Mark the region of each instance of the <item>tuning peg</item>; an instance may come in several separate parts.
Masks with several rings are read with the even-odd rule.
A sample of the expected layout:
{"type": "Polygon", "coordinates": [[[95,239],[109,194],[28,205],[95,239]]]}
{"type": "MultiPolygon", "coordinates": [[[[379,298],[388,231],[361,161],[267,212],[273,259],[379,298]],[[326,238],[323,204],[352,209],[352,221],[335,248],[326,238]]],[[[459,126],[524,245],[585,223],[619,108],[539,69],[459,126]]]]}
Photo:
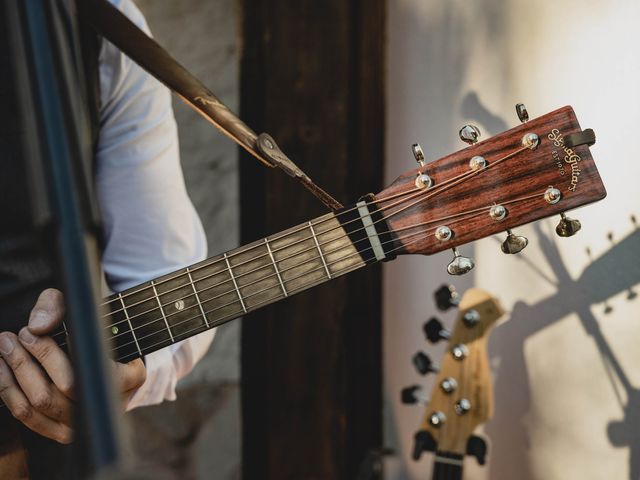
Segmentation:
{"type": "Polygon", "coordinates": [[[401,390],[401,400],[403,404],[419,404],[426,405],[428,402],[428,398],[425,391],[421,386],[417,385],[406,387],[401,390]]]}
{"type": "Polygon", "coordinates": [[[425,157],[424,153],[420,144],[417,143],[412,145],[412,152],[414,157],[416,161],[420,166],[424,166],[425,164],[425,157]]]}
{"type": "Polygon", "coordinates": [[[457,248],[453,248],[454,257],[452,261],[448,264],[447,268],[447,272],[451,275],[462,275],[467,273],[473,269],[475,265],[474,261],[471,258],[463,256],[458,252],[457,248]]]}
{"type": "Polygon", "coordinates": [[[474,456],[478,462],[479,465],[484,465],[487,451],[487,445],[484,439],[480,437],[475,435],[471,435],[467,441],[466,452],[467,455],[474,456]]]}
{"type": "Polygon", "coordinates": [[[434,438],[430,432],[426,430],[421,430],[415,433],[414,440],[414,448],[412,454],[412,458],[415,460],[419,460],[422,452],[427,451],[435,451],[437,444],[434,438]]]}
{"type": "Polygon", "coordinates": [[[472,145],[478,142],[480,135],[481,137],[481,132],[477,126],[471,124],[467,124],[462,127],[459,132],[459,138],[464,142],[468,144],[472,145]]]}
{"type": "Polygon", "coordinates": [[[445,311],[451,308],[451,307],[458,306],[460,301],[460,296],[453,285],[448,285],[444,284],[437,289],[434,293],[435,302],[439,310],[445,311]]]}
{"type": "Polygon", "coordinates": [[[520,103],[517,103],[515,107],[517,115],[521,123],[525,123],[530,120],[529,119],[529,115],[527,110],[524,104],[520,103]]]}
{"type": "Polygon", "coordinates": [[[437,365],[432,362],[429,356],[422,352],[418,352],[413,356],[412,361],[415,367],[421,375],[425,375],[431,372],[437,373],[439,369],[437,365]]]}
{"type": "Polygon", "coordinates": [[[442,324],[436,317],[433,317],[423,325],[423,330],[426,338],[432,343],[436,343],[442,340],[446,340],[450,339],[451,335],[450,331],[444,328],[442,324]]]}
{"type": "Polygon", "coordinates": [[[503,253],[508,254],[513,254],[518,253],[524,249],[528,245],[528,241],[527,237],[515,235],[511,230],[507,230],[507,237],[501,245],[501,249],[503,253]]]}
{"type": "Polygon", "coordinates": [[[561,237],[570,237],[576,234],[581,228],[581,223],[579,220],[568,217],[563,213],[560,213],[561,219],[555,229],[556,233],[561,237]]]}

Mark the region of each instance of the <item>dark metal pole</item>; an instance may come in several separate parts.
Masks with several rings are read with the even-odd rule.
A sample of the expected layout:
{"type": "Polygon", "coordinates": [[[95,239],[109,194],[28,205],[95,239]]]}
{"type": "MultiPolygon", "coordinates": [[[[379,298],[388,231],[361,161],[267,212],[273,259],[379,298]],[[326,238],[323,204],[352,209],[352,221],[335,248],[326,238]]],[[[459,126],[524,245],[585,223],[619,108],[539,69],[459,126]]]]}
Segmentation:
{"type": "MultiPolygon", "coordinates": [[[[31,183],[36,189],[44,185],[50,222],[46,227],[52,232],[51,241],[56,242],[59,255],[59,268],[67,306],[66,324],[73,335],[72,352],[81,420],[76,426],[76,437],[90,440],[77,445],[96,473],[108,467],[116,467],[121,459],[119,422],[115,412],[106,355],[98,319],[99,256],[95,236],[95,218],[92,211],[83,165],[91,165],[91,152],[86,110],[78,93],[82,90],[81,71],[78,62],[75,20],[66,8],[70,6],[69,2],[45,0],[5,0],[6,12],[10,17],[11,36],[17,60],[14,65],[19,82],[23,82],[20,94],[23,116],[34,143],[27,158],[33,178],[31,183]]],[[[37,196],[43,192],[33,191],[37,196]]]]}

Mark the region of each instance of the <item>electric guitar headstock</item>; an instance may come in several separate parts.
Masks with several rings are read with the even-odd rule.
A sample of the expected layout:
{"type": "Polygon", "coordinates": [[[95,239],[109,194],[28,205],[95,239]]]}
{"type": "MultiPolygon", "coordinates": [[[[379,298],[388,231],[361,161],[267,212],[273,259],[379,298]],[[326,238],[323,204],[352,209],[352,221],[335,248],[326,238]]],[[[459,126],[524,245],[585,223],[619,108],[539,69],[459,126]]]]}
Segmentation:
{"type": "Polygon", "coordinates": [[[466,125],[460,131],[460,137],[469,147],[427,164],[420,145],[413,145],[413,153],[420,166],[402,175],[375,198],[394,236],[395,254],[431,254],[453,247],[454,258],[447,269],[450,274],[464,274],[473,268],[473,261],[460,255],[456,246],[500,232],[508,232],[501,251],[510,254],[520,252],[529,242],[511,231],[517,226],[557,214],[562,216],[556,230],[559,236],[568,237],[580,230],[580,222],[565,216],[564,212],[604,198],[606,192],[588,147],[596,141],[592,129],[582,130],[572,108],[567,106],[530,121],[523,105],[519,104],[516,108],[522,124],[486,140],[479,141],[480,132],[476,126],[466,125]]]}
{"type": "Polygon", "coordinates": [[[417,461],[424,451],[434,451],[435,456],[433,480],[461,478],[464,454],[474,455],[480,464],[485,464],[486,444],[481,438],[473,435],[474,429],[491,417],[493,409],[493,396],[487,348],[488,336],[495,323],[504,313],[498,301],[486,292],[473,288],[466,291],[459,303],[459,313],[452,332],[446,331],[435,317],[424,324],[426,338],[432,343],[442,340],[448,340],[448,347],[439,368],[433,364],[427,355],[419,352],[412,360],[420,373],[437,372],[437,378],[430,396],[425,395],[419,386],[406,387],[402,392],[403,403],[421,403],[427,405],[423,422],[415,437],[413,456],[417,461]]]}

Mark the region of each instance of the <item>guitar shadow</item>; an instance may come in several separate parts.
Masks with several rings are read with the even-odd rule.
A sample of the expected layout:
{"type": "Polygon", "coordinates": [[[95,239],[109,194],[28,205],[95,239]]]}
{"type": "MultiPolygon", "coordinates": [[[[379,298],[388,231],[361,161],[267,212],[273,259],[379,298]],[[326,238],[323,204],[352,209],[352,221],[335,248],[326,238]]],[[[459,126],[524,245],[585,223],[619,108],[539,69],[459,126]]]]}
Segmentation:
{"type": "Polygon", "coordinates": [[[606,315],[612,311],[606,302],[610,298],[626,290],[630,301],[635,297],[632,287],[640,281],[640,265],[628,260],[640,257],[640,230],[636,229],[604,254],[592,262],[576,280],[572,279],[562,259],[553,236],[543,232],[540,224],[535,224],[534,229],[546,261],[553,271],[555,278],[556,293],[531,306],[521,302],[515,304],[509,320],[496,328],[490,340],[490,352],[498,353],[509,370],[508,378],[498,370],[494,387],[497,412],[507,411],[509,415],[497,415],[486,427],[486,432],[492,439],[492,449],[495,456],[505,456],[510,461],[500,463],[499,471],[492,469],[489,478],[534,478],[523,476],[523,472],[531,472],[527,448],[530,444],[525,423],[531,405],[527,363],[524,355],[525,341],[531,336],[570,314],[575,314],[588,335],[593,339],[599,352],[624,416],[622,420],[611,421],[606,428],[610,443],[616,447],[627,447],[631,449],[630,456],[629,479],[637,480],[640,476],[640,391],[632,386],[613,350],[606,339],[593,312],[594,305],[604,304],[603,310],[606,315]],[[623,387],[626,406],[621,395],[617,390],[618,386],[623,387]],[[526,448],[513,448],[521,444],[526,448]]]}
{"type": "MultiPolygon", "coordinates": [[[[640,479],[640,389],[633,387],[601,330],[592,309],[600,303],[604,315],[612,312],[607,300],[626,290],[629,302],[637,296],[632,287],[640,281],[640,262],[629,261],[640,258],[640,230],[635,230],[590,264],[576,280],[572,278],[559,252],[553,232],[545,233],[539,221],[533,227],[543,255],[553,272],[553,277],[547,276],[525,256],[515,257],[537,273],[555,288],[555,294],[531,306],[519,301],[513,306],[509,321],[497,326],[490,338],[490,353],[495,361],[499,355],[510,374],[502,375],[498,367],[495,378],[495,411],[509,413],[495,416],[484,429],[492,441],[491,455],[508,459],[490,466],[489,479],[516,478],[523,480],[535,477],[529,459],[530,440],[527,434],[527,416],[532,408],[528,369],[524,353],[526,339],[570,314],[575,314],[586,332],[594,341],[623,414],[622,420],[611,420],[606,429],[609,441],[614,447],[629,447],[629,479],[636,480],[640,479]],[[620,385],[624,394],[618,391],[620,385]]],[[[506,130],[508,126],[501,117],[492,113],[481,101],[476,92],[470,91],[463,99],[460,112],[463,116],[478,122],[492,135],[506,130]]]]}

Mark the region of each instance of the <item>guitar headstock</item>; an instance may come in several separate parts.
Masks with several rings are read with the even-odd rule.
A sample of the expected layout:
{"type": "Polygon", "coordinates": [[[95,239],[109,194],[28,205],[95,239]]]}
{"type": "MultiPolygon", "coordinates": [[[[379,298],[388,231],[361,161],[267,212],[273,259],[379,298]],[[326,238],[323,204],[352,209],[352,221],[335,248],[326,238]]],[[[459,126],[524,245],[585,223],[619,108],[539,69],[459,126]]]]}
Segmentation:
{"type": "Polygon", "coordinates": [[[467,442],[476,427],[490,418],[493,410],[493,397],[487,349],[487,340],[491,329],[495,323],[504,313],[498,301],[487,293],[479,289],[474,288],[466,291],[459,304],[460,310],[453,330],[450,337],[447,352],[442,360],[434,388],[431,395],[421,429],[430,433],[437,444],[438,451],[464,455],[467,449],[467,442]]]}
{"type": "MultiPolygon", "coordinates": [[[[421,166],[402,175],[389,187],[376,196],[378,205],[385,213],[386,220],[395,237],[396,254],[431,254],[463,244],[537,220],[558,214],[604,198],[606,192],[589,149],[595,138],[588,129],[583,132],[572,108],[567,106],[518,126],[481,142],[473,143],[477,137],[473,127],[467,125],[460,133],[472,146],[427,164],[420,160],[421,150],[413,150],[421,166]]],[[[502,246],[505,253],[515,253],[526,246],[526,239],[512,237],[513,245],[502,246]]],[[[579,222],[567,225],[565,220],[565,229],[558,228],[558,235],[569,236],[580,228],[579,222]]]]}
{"type": "Polygon", "coordinates": [[[462,459],[465,454],[474,455],[480,464],[485,464],[486,442],[480,437],[473,435],[474,429],[491,417],[493,409],[493,398],[487,348],[487,341],[491,328],[504,313],[498,301],[486,292],[475,288],[467,291],[461,299],[453,287],[444,285],[434,294],[439,309],[443,311],[458,305],[459,313],[452,333],[445,329],[437,318],[433,317],[423,326],[427,341],[434,343],[443,340],[448,340],[448,347],[440,367],[436,366],[424,352],[417,352],[412,361],[421,375],[437,371],[437,377],[430,398],[418,384],[402,389],[402,403],[427,405],[421,427],[415,435],[413,458],[418,461],[423,451],[436,452],[434,471],[439,473],[432,478],[457,478],[451,470],[462,469],[462,459]]]}

